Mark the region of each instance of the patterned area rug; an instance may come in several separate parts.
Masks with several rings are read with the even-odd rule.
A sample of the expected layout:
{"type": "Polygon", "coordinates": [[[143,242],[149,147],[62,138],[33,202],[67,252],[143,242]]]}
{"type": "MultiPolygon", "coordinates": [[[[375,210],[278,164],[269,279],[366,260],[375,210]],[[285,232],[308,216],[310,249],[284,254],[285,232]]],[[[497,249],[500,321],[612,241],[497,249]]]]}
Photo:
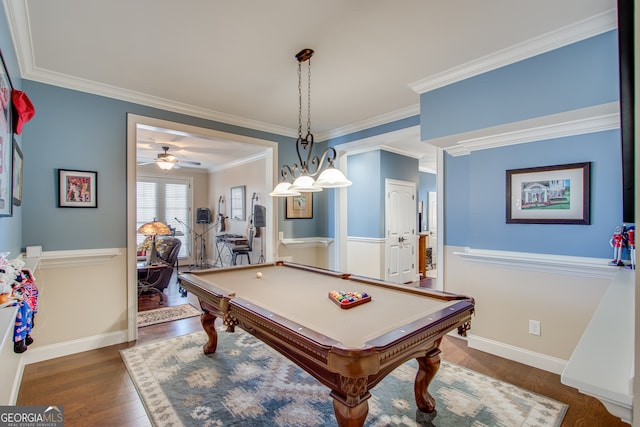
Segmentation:
{"type": "MultiPolygon", "coordinates": [[[[237,328],[235,334],[220,332],[216,354],[205,356],[201,347],[206,341],[206,333],[200,332],[122,350],[121,355],[154,425],[159,426],[336,426],[329,390],[269,347],[237,328]]],[[[429,414],[419,411],[415,404],[412,387],[418,364],[413,360],[398,368],[372,389],[366,426],[441,426],[472,427],[559,426],[569,406],[445,361],[429,388],[436,399],[436,412],[429,414]]]]}
{"type": "Polygon", "coordinates": [[[138,327],[142,327],[186,318],[197,316],[201,314],[201,311],[190,304],[183,304],[181,305],[161,308],[138,312],[137,322],[138,327]]]}

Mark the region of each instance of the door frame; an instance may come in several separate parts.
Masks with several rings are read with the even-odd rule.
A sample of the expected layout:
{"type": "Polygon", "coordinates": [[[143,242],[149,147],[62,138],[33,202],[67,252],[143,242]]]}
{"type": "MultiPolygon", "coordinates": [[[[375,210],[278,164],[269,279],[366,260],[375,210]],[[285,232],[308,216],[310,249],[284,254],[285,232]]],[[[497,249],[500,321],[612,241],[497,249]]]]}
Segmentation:
{"type": "MultiPolygon", "coordinates": [[[[266,166],[265,183],[275,186],[275,180],[278,175],[278,146],[277,142],[250,137],[176,122],[128,113],[127,118],[127,141],[126,150],[127,192],[126,196],[127,208],[127,253],[126,257],[127,295],[127,332],[129,341],[137,340],[138,335],[137,318],[138,309],[137,304],[137,295],[136,222],[137,203],[136,198],[137,159],[137,125],[146,125],[175,130],[222,140],[260,145],[265,147],[267,165],[271,164],[271,167],[266,166]]],[[[277,229],[278,203],[273,203],[270,197],[265,202],[267,210],[272,212],[268,227],[265,227],[266,260],[275,259],[277,251],[277,241],[274,237],[277,229]]]]}

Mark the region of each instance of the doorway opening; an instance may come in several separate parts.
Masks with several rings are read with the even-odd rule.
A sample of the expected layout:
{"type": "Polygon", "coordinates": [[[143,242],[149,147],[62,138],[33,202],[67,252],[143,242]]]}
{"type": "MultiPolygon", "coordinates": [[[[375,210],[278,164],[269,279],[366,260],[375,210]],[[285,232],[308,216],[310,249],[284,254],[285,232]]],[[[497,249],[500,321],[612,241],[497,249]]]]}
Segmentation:
{"type": "MultiPolygon", "coordinates": [[[[244,147],[254,152],[259,151],[261,156],[264,160],[264,173],[259,179],[264,188],[264,195],[263,201],[267,214],[267,226],[263,228],[264,250],[264,256],[267,261],[275,259],[276,243],[274,236],[274,231],[277,225],[277,204],[271,202],[271,198],[265,196],[273,187],[277,171],[278,146],[276,142],[168,121],[139,115],[129,114],[127,120],[127,300],[128,335],[130,340],[136,340],[138,333],[137,322],[138,300],[137,265],[137,210],[138,146],[138,133],[143,129],[160,129],[171,130],[173,135],[186,136],[192,136],[222,143],[225,148],[240,150],[244,147]]],[[[225,167],[232,163],[234,167],[238,167],[249,160],[236,160],[209,172],[224,174],[225,167]]],[[[207,190],[206,198],[200,203],[214,206],[217,200],[207,190]]],[[[196,222],[195,214],[196,210],[193,206],[189,206],[189,213],[192,223],[196,222]]],[[[213,236],[215,242],[215,230],[213,236]]]]}

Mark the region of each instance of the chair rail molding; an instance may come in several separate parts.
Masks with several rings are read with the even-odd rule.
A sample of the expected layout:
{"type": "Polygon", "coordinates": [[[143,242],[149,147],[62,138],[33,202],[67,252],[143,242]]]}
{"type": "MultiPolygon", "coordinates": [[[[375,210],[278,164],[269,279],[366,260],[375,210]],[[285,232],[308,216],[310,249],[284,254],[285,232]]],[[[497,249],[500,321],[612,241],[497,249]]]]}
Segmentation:
{"type": "Polygon", "coordinates": [[[467,261],[499,266],[505,268],[551,273],[611,280],[617,273],[620,267],[608,265],[609,259],[531,253],[478,249],[467,247],[462,251],[454,251],[453,254],[461,257],[467,261]]]}
{"type": "Polygon", "coordinates": [[[101,249],[65,250],[55,251],[43,251],[41,255],[37,259],[29,258],[24,258],[28,265],[34,266],[40,269],[64,268],[81,266],[96,265],[106,263],[114,257],[122,254],[120,248],[103,248],[101,249]]]}
{"type": "Polygon", "coordinates": [[[295,248],[302,248],[323,247],[327,247],[333,243],[333,239],[324,237],[307,237],[303,238],[291,238],[282,239],[278,242],[286,247],[295,248]]]}

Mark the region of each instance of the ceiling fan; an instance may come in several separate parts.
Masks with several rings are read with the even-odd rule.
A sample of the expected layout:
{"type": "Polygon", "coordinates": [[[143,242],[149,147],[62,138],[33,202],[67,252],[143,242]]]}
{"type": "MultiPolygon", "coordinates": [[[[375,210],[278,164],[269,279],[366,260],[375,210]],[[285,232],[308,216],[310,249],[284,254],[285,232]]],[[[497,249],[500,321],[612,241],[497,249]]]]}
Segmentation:
{"type": "MultiPolygon", "coordinates": [[[[162,149],[165,151],[163,153],[157,154],[156,158],[154,162],[163,170],[169,170],[173,168],[179,168],[179,165],[185,165],[200,166],[201,164],[200,162],[180,160],[172,154],[168,153],[169,147],[163,145],[162,149]]],[[[153,163],[151,162],[138,164],[143,165],[153,163]]]]}

